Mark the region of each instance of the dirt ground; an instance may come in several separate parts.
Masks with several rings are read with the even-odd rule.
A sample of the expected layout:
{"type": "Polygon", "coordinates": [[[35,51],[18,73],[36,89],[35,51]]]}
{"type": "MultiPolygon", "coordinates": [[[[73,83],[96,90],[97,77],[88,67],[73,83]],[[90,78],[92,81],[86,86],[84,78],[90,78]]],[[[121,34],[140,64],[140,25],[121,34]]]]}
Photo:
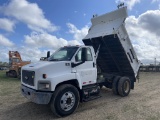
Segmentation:
{"type": "Polygon", "coordinates": [[[98,99],[89,102],[83,103],[80,104],[78,110],[77,108],[76,112],[69,116],[64,118],[58,118],[54,115],[52,113],[48,105],[37,105],[33,103],[30,102],[21,95],[20,90],[20,81],[16,79],[14,79],[10,81],[4,77],[5,81],[0,78],[0,120],[53,120],[51,119],[66,120],[160,120],[160,73],[140,73],[140,81],[135,83],[135,89],[131,91],[131,92],[128,97],[123,97],[117,96],[112,94],[111,90],[107,89],[103,87],[102,91],[101,92],[102,97],[98,99]]]}

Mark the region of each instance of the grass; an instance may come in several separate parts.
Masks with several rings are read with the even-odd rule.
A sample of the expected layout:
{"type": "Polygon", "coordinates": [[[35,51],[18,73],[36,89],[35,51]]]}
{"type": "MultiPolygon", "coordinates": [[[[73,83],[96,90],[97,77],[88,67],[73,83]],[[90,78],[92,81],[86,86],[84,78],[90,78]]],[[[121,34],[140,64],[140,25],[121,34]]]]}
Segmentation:
{"type": "Polygon", "coordinates": [[[5,73],[7,72],[5,71],[0,71],[0,97],[3,96],[11,95],[12,94],[18,91],[14,90],[18,88],[20,87],[20,80],[18,78],[14,78],[6,77],[5,73]]]}
{"type": "Polygon", "coordinates": [[[129,111],[135,114],[138,114],[138,111],[137,106],[136,106],[132,104],[133,105],[129,104],[124,104],[122,111],[125,112],[129,112],[129,111]]]}
{"type": "Polygon", "coordinates": [[[154,115],[156,116],[152,115],[146,118],[148,119],[145,120],[159,120],[159,113],[158,115],[154,115]]]}
{"type": "Polygon", "coordinates": [[[6,82],[10,81],[8,82],[14,81],[18,81],[18,79],[16,78],[6,77],[6,71],[0,71],[0,82],[5,81],[6,82]]]}
{"type": "MultiPolygon", "coordinates": [[[[97,120],[99,119],[102,120],[160,120],[160,111],[159,96],[160,90],[158,89],[160,85],[159,79],[160,75],[160,73],[141,73],[141,79],[139,84],[135,86],[136,88],[128,97],[124,98],[122,98],[118,96],[112,96],[110,91],[107,89],[109,91],[103,92],[105,91],[101,92],[102,96],[99,100],[91,101],[90,102],[81,104],[78,109],[80,109],[72,115],[67,117],[66,118],[70,120],[74,120],[78,118],[83,119],[90,119],[90,117],[97,120]],[[93,107],[94,103],[96,105],[93,107]],[[90,108],[95,108],[93,109],[90,108]]],[[[20,88],[21,84],[20,80],[16,78],[10,78],[5,76],[5,71],[0,71],[0,119],[11,120],[9,119],[20,120],[23,118],[26,119],[52,119],[52,114],[51,110],[49,113],[49,109],[48,106],[41,106],[30,103],[29,102],[21,93],[21,92],[20,88]],[[29,115],[27,114],[32,113],[29,115]]]]}
{"type": "Polygon", "coordinates": [[[113,114],[109,114],[106,118],[105,120],[117,120],[116,116],[113,114]]]}

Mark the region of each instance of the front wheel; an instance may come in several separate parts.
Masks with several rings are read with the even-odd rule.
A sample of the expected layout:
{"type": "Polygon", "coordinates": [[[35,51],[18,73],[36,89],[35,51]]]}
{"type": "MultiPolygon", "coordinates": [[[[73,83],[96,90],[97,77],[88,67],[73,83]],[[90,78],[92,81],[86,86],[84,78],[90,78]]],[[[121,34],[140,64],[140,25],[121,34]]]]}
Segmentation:
{"type": "Polygon", "coordinates": [[[59,86],[56,90],[54,95],[51,101],[50,107],[54,114],[60,117],[62,117],[67,116],[71,114],[75,111],[79,104],[79,99],[80,99],[78,90],[77,89],[77,88],[72,85],[68,84],[64,84],[64,85],[59,86]]]}

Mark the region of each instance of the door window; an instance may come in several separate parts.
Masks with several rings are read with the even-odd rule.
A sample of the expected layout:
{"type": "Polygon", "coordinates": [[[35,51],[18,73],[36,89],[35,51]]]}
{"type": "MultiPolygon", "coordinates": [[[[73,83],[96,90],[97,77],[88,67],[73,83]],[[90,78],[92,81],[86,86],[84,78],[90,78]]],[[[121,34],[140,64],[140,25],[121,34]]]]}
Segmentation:
{"type": "Polygon", "coordinates": [[[86,61],[92,61],[93,60],[91,50],[90,48],[87,48],[86,55],[86,61]]]}
{"type": "MultiPolygon", "coordinates": [[[[82,48],[85,49],[85,55],[86,61],[92,61],[93,60],[91,50],[90,48],[82,48]]],[[[80,49],[75,57],[75,61],[77,62],[81,62],[82,60],[82,49],[80,49]]]]}
{"type": "Polygon", "coordinates": [[[80,49],[75,57],[75,61],[78,62],[82,61],[82,49],[80,49]]]}

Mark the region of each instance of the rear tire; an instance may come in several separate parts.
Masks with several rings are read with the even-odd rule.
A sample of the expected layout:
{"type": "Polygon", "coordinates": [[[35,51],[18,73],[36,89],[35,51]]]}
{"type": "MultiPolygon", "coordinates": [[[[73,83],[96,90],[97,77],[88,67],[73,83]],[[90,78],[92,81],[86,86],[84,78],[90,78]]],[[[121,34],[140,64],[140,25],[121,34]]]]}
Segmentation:
{"type": "Polygon", "coordinates": [[[121,97],[122,96],[123,97],[128,96],[128,95],[130,92],[131,86],[131,82],[129,78],[127,77],[123,77],[119,80],[118,87],[118,91],[121,97]]]}
{"type": "Polygon", "coordinates": [[[118,81],[119,83],[120,76],[116,76],[113,81],[112,86],[112,90],[113,94],[118,95],[119,95],[118,88],[118,81]]]}
{"type": "Polygon", "coordinates": [[[59,86],[56,90],[52,99],[51,100],[50,106],[53,113],[59,117],[62,117],[67,116],[71,114],[75,111],[79,104],[80,96],[79,97],[79,92],[75,86],[69,84],[66,84],[59,86]]]}

